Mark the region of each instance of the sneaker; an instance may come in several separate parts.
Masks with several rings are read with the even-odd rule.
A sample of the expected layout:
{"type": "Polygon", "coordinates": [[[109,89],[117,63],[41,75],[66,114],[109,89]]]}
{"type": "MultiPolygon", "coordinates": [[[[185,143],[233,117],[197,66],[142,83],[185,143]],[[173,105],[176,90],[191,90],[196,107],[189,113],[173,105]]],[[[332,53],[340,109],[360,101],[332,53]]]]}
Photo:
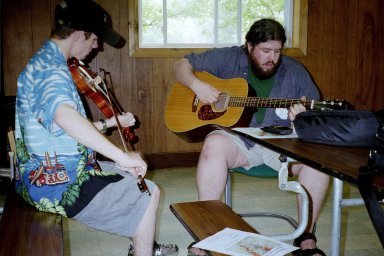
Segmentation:
{"type": "MultiPolygon", "coordinates": [[[[177,256],[179,251],[178,246],[174,244],[156,244],[155,242],[155,247],[153,252],[153,256],[177,256]]],[[[129,248],[128,255],[129,256],[134,256],[134,251],[133,246],[131,243],[129,248]]]]}
{"type": "Polygon", "coordinates": [[[128,252],[128,256],[134,256],[134,251],[132,243],[131,242],[128,252]]]}
{"type": "Polygon", "coordinates": [[[179,251],[178,246],[174,244],[155,244],[154,249],[153,256],[177,256],[179,251]]]}

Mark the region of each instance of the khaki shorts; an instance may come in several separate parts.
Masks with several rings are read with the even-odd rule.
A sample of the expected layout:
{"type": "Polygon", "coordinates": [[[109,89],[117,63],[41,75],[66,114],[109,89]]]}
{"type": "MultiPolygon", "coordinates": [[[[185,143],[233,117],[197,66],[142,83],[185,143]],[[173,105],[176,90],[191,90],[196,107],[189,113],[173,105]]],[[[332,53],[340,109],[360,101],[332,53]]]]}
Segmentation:
{"type": "MultiPolygon", "coordinates": [[[[244,142],[243,142],[239,136],[222,130],[214,130],[209,134],[221,134],[226,136],[232,139],[240,150],[245,156],[249,162],[249,166],[241,166],[248,170],[253,167],[264,164],[268,166],[277,171],[279,171],[281,166],[281,161],[280,163],[279,157],[281,154],[264,147],[258,144],[256,144],[251,148],[248,149],[244,142]]],[[[288,162],[294,162],[293,159],[288,158],[288,162]]]]}

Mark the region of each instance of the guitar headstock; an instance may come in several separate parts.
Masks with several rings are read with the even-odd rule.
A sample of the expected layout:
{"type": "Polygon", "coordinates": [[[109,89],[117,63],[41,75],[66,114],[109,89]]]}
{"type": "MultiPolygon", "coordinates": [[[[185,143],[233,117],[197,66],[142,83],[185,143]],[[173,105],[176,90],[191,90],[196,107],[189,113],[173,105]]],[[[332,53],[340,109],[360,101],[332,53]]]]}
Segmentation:
{"type": "Polygon", "coordinates": [[[311,107],[312,110],[344,110],[348,109],[348,105],[350,104],[344,100],[331,100],[333,101],[327,100],[317,100],[319,101],[314,101],[312,106],[311,107]]]}

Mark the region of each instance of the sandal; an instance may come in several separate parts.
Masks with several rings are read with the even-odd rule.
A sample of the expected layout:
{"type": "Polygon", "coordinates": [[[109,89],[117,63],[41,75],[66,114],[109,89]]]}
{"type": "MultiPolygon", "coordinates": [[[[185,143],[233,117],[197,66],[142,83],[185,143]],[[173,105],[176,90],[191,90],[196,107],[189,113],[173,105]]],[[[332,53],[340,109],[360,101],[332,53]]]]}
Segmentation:
{"type": "MultiPolygon", "coordinates": [[[[317,248],[312,248],[314,249],[304,249],[306,250],[299,249],[293,252],[292,251],[292,255],[305,256],[312,256],[318,254],[323,256],[327,256],[326,255],[321,249],[317,248]]],[[[316,236],[312,233],[306,232],[294,240],[293,245],[297,247],[301,247],[300,246],[303,241],[310,240],[314,240],[316,244],[317,241],[316,236]]]]}
{"type": "Polygon", "coordinates": [[[197,248],[196,248],[192,246],[196,244],[196,242],[192,242],[187,248],[188,249],[188,253],[187,256],[207,256],[210,254],[204,250],[197,248]],[[198,253],[198,254],[195,253],[191,250],[193,249],[200,251],[198,253]],[[201,254],[202,253],[204,254],[201,254]]]}

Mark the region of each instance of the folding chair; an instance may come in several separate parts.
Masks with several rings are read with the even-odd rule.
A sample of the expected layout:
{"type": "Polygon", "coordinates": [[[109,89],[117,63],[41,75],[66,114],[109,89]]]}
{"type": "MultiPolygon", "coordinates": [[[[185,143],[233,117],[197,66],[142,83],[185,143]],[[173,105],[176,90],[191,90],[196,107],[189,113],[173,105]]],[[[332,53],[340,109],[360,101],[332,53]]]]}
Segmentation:
{"type": "Polygon", "coordinates": [[[308,222],[309,205],[307,193],[299,183],[295,181],[288,181],[288,163],[285,156],[280,156],[279,160],[281,161],[282,165],[278,173],[276,171],[266,165],[257,166],[247,170],[241,167],[239,168],[231,169],[228,175],[225,191],[225,203],[232,208],[232,199],[231,172],[236,172],[255,177],[268,178],[272,178],[279,177],[279,186],[280,190],[293,192],[299,194],[302,200],[300,223],[299,223],[293,218],[285,214],[270,212],[257,212],[237,213],[243,217],[265,217],[278,218],[284,220],[290,224],[294,229],[291,233],[270,235],[268,236],[275,239],[283,241],[293,240],[298,237],[304,232],[308,222]]]}

